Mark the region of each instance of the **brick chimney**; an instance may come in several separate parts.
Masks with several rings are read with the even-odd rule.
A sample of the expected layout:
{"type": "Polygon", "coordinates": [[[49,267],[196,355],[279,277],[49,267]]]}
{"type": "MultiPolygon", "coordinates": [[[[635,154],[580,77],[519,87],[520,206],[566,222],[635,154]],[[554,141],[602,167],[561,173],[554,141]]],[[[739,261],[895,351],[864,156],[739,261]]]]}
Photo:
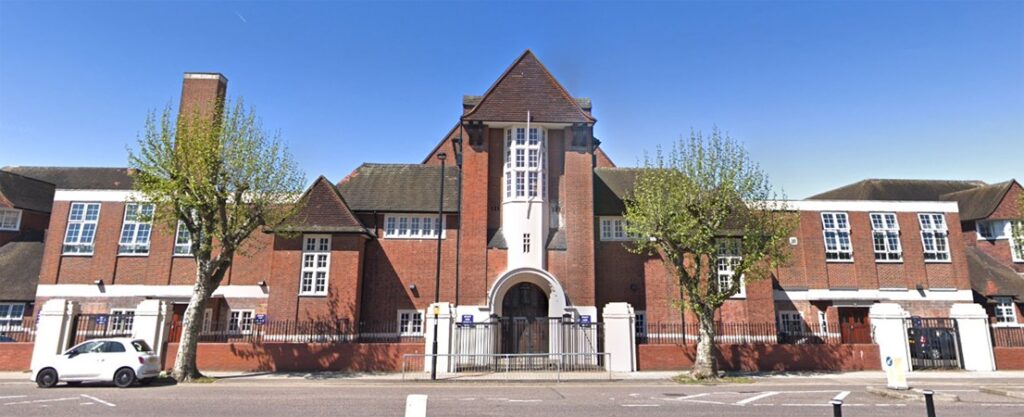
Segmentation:
{"type": "Polygon", "coordinates": [[[212,117],[215,112],[219,112],[226,96],[227,78],[219,73],[186,72],[184,76],[179,113],[179,117],[192,112],[196,112],[203,117],[212,117]]]}

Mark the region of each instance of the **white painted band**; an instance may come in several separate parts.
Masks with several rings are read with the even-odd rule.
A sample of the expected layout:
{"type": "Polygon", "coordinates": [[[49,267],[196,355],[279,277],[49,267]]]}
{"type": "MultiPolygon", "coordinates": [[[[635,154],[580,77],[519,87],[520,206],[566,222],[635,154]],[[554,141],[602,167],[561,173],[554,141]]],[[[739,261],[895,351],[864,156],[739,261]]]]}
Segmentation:
{"type": "Polygon", "coordinates": [[[796,291],[774,290],[774,299],[778,301],[816,301],[820,300],[853,301],[962,301],[973,302],[972,290],[926,290],[922,291],[912,290],[900,291],[871,289],[865,290],[845,290],[811,289],[804,291],[796,291]]]}
{"type": "MultiPolygon", "coordinates": [[[[90,284],[48,284],[37,286],[37,297],[144,297],[167,298],[190,298],[194,289],[191,285],[105,285],[101,286],[90,284]]],[[[268,291],[257,285],[226,285],[218,288],[214,293],[213,297],[236,298],[268,298],[268,291]]]]}
{"type": "Polygon", "coordinates": [[[130,197],[136,200],[141,200],[141,195],[131,190],[77,190],[57,189],[54,195],[54,201],[83,201],[106,202],[121,202],[128,201],[130,197]]]}
{"type": "Polygon", "coordinates": [[[841,211],[864,212],[925,212],[958,213],[958,202],[936,201],[885,201],[863,200],[794,200],[792,201],[784,201],[770,202],[768,203],[780,206],[784,204],[787,209],[802,211],[841,211]]]}

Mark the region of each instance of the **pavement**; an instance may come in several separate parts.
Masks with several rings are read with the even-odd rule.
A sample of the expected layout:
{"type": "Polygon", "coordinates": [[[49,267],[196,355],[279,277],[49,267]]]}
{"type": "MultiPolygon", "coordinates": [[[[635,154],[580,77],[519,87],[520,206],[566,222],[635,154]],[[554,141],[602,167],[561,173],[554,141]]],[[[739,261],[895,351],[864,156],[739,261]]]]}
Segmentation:
{"type": "MultiPolygon", "coordinates": [[[[0,373],[0,416],[237,416],[403,416],[407,395],[427,394],[427,416],[543,416],[574,417],[639,415],[650,416],[832,416],[831,399],[840,398],[844,401],[843,416],[925,416],[924,404],[918,400],[890,398],[869,393],[867,388],[885,383],[881,372],[861,372],[838,374],[805,374],[757,375],[750,384],[682,385],[669,381],[674,372],[642,373],[608,381],[447,381],[440,383],[399,380],[392,374],[220,374],[215,383],[174,385],[170,380],[147,387],[117,389],[108,384],[87,384],[77,387],[60,386],[50,389],[38,389],[21,373],[0,373]]],[[[937,416],[983,415],[987,417],[1024,416],[1024,399],[984,391],[982,387],[1024,387],[1024,373],[911,372],[909,382],[915,387],[958,396],[960,402],[936,403],[937,416]]]]}

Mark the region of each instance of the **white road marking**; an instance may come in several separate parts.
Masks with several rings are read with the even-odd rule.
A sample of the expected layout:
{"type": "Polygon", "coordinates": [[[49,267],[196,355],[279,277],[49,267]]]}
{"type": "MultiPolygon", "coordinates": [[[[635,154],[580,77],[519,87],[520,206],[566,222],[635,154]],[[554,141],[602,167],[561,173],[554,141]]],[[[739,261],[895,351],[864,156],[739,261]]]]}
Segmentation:
{"type": "Polygon", "coordinates": [[[460,401],[473,401],[477,398],[475,398],[469,397],[471,398],[461,398],[460,401]]]}
{"type": "Polygon", "coordinates": [[[849,391],[842,391],[834,397],[833,398],[834,401],[841,401],[845,399],[851,392],[849,391]]]}
{"type": "Polygon", "coordinates": [[[735,405],[744,405],[748,403],[752,402],[778,394],[778,392],[765,392],[758,395],[736,402],[735,405]]]}
{"type": "Polygon", "coordinates": [[[0,399],[21,398],[27,397],[27,395],[13,395],[11,396],[0,396],[0,399]]]}
{"type": "Polygon", "coordinates": [[[540,402],[543,400],[537,399],[510,399],[509,402],[540,402]]]}
{"type": "Polygon", "coordinates": [[[3,405],[14,405],[25,404],[38,403],[51,402],[71,400],[76,400],[80,397],[68,397],[66,398],[51,399],[37,400],[31,400],[16,402],[12,402],[6,403],[3,405]]]}
{"type": "Polygon", "coordinates": [[[91,402],[87,402],[83,403],[78,404],[80,405],[92,405],[95,403],[91,402]]]}
{"type": "Polygon", "coordinates": [[[702,393],[698,394],[695,394],[687,396],[678,397],[670,398],[662,398],[663,400],[670,401],[678,401],[689,400],[689,399],[701,397],[709,395],[711,393],[702,393]]]}
{"type": "Polygon", "coordinates": [[[625,407],[658,407],[661,405],[657,404],[623,404],[620,406],[625,407]]]}
{"type": "Polygon", "coordinates": [[[95,402],[106,405],[110,407],[116,407],[116,405],[114,404],[86,394],[81,394],[82,397],[92,400],[95,402]]]}

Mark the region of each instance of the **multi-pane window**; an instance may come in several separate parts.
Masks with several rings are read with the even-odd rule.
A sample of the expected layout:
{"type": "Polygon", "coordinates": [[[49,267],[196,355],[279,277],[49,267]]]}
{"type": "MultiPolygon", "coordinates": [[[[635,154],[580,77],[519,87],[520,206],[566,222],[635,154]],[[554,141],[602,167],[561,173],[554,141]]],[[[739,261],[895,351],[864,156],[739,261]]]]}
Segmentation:
{"type": "Polygon", "coordinates": [[[850,228],[847,213],[839,212],[821,212],[826,260],[852,260],[853,253],[850,234],[850,228]]]}
{"type": "Polygon", "coordinates": [[[125,207],[124,221],[121,232],[119,244],[119,254],[149,254],[150,240],[152,227],[151,222],[154,210],[154,204],[127,203],[125,207]]]}
{"type": "Polygon", "coordinates": [[[330,254],[331,240],[330,236],[310,235],[304,237],[299,295],[326,295],[330,261],[330,254]]]}
{"type": "Polygon", "coordinates": [[[522,243],[523,241],[523,253],[528,253],[530,252],[531,244],[531,237],[530,233],[524,233],[522,243]]]}
{"type": "Polygon", "coordinates": [[[423,333],[423,312],[418,310],[398,310],[399,333],[405,335],[418,335],[423,333]]]}
{"type": "Polygon", "coordinates": [[[877,261],[898,261],[902,260],[902,256],[901,247],[899,239],[899,226],[895,213],[871,213],[870,218],[872,226],[874,254],[877,261]]]}
{"type": "Polygon", "coordinates": [[[922,213],[918,215],[920,224],[922,241],[924,249],[924,259],[927,261],[948,261],[950,257],[948,243],[948,231],[943,214],[937,213],[922,213]]]}
{"type": "Polygon", "coordinates": [[[100,210],[100,203],[72,203],[70,208],[67,227],[63,245],[63,254],[74,254],[91,255],[93,252],[93,245],[95,237],[100,210]]]}
{"type": "Polygon", "coordinates": [[[635,311],[635,332],[637,337],[645,337],[647,334],[646,318],[646,314],[644,310],[635,311]]]}
{"type": "Polygon", "coordinates": [[[543,192],[543,184],[544,154],[546,139],[546,129],[533,127],[515,127],[506,129],[505,190],[505,199],[525,199],[541,197],[543,192]]]}
{"type": "Polygon", "coordinates": [[[21,329],[26,304],[22,303],[0,303],[0,329],[21,329]]]}
{"type": "Polygon", "coordinates": [[[741,262],[741,243],[740,239],[719,239],[718,244],[716,265],[717,267],[717,284],[720,292],[724,292],[730,289],[734,282],[738,281],[739,289],[734,296],[745,296],[745,286],[742,277],[735,277],[735,270],[741,262]]]}
{"type": "Polygon", "coordinates": [[[803,320],[801,314],[796,311],[780,311],[778,314],[778,329],[780,332],[792,334],[798,334],[803,333],[803,320]]]}
{"type": "Polygon", "coordinates": [[[228,329],[230,332],[243,333],[251,333],[254,321],[254,310],[232,310],[230,313],[228,323],[228,329]]]}
{"type": "Polygon", "coordinates": [[[818,316],[819,332],[828,334],[829,328],[826,311],[818,311],[818,316]]]}
{"type": "Polygon", "coordinates": [[[131,309],[112,309],[108,321],[108,332],[118,332],[122,333],[131,332],[133,328],[134,317],[135,311],[131,309]]]}
{"type": "Polygon", "coordinates": [[[438,228],[437,214],[389,214],[385,216],[384,238],[395,239],[395,238],[414,239],[436,239],[439,232],[444,239],[444,233],[438,228]]]}
{"type": "Polygon", "coordinates": [[[1016,314],[1012,297],[996,297],[995,299],[996,303],[994,313],[995,311],[996,322],[1004,324],[1016,324],[1017,322],[1016,314]]]}
{"type": "Polygon", "coordinates": [[[175,237],[175,243],[173,251],[173,255],[184,256],[192,255],[192,241],[190,232],[185,226],[183,222],[178,221],[175,237]]]}
{"type": "Polygon", "coordinates": [[[609,216],[604,216],[600,218],[600,237],[602,241],[622,241],[634,239],[636,237],[626,232],[626,221],[623,217],[609,216]]]}
{"type": "Polygon", "coordinates": [[[16,231],[20,229],[21,210],[0,208],[0,230],[7,230],[16,231]]]}

